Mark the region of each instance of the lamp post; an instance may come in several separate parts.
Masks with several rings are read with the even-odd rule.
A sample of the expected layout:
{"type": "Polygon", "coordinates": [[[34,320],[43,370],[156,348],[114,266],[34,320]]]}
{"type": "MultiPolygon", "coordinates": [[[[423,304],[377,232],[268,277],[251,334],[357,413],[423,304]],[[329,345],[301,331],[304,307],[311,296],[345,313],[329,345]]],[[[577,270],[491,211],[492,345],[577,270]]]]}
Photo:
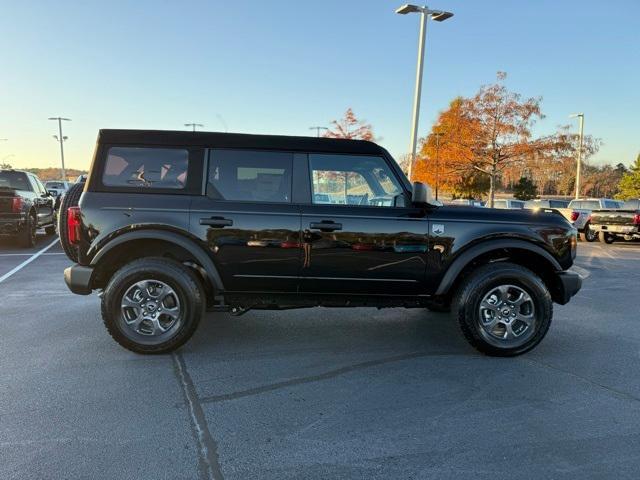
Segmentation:
{"type": "Polygon", "coordinates": [[[187,127],[192,127],[192,131],[194,132],[196,131],[196,127],[204,127],[204,125],[199,123],[185,123],[184,126],[187,127]]]}
{"type": "Polygon", "coordinates": [[[407,4],[397,9],[396,13],[405,15],[411,13],[420,13],[421,17],[416,76],[416,82],[414,94],[413,109],[413,116],[410,147],[410,158],[408,172],[409,179],[411,176],[416,156],[418,126],[423,70],[427,20],[430,18],[435,21],[442,22],[453,16],[453,13],[439,10],[432,10],[425,6],[419,6],[407,4]]]}
{"type": "Polygon", "coordinates": [[[579,144],[577,158],[576,176],[575,193],[575,198],[578,199],[580,194],[580,186],[581,168],[583,152],[583,142],[584,120],[584,113],[577,113],[569,116],[569,118],[579,118],[579,144]]]}
{"type": "Polygon", "coordinates": [[[60,145],[61,159],[61,166],[62,180],[65,181],[67,180],[65,167],[63,142],[69,138],[62,135],[62,121],[71,121],[71,119],[62,117],[49,117],[48,120],[54,121],[58,121],[59,132],[58,136],[54,135],[54,138],[59,141],[60,145]]]}
{"type": "Polygon", "coordinates": [[[436,181],[435,188],[435,199],[438,200],[439,182],[440,181],[439,177],[440,169],[439,154],[440,142],[440,138],[445,132],[434,132],[436,139],[436,168],[435,177],[436,181]]]}
{"type": "Polygon", "coordinates": [[[325,131],[329,129],[327,127],[319,126],[312,126],[308,128],[310,129],[308,130],[316,130],[317,132],[317,137],[320,137],[320,133],[323,129],[325,131]]]}

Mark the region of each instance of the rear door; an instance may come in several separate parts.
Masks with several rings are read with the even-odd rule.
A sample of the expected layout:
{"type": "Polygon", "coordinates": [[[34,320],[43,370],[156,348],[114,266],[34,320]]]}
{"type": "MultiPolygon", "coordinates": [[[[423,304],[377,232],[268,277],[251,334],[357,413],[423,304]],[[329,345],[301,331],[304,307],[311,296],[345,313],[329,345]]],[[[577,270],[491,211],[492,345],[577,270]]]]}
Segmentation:
{"type": "Polygon", "coordinates": [[[237,149],[211,149],[208,153],[208,173],[206,177],[206,195],[195,199],[191,207],[190,220],[190,230],[207,245],[227,291],[272,292],[293,292],[297,291],[301,256],[300,231],[300,207],[292,201],[292,188],[294,153],[285,151],[237,149]]]}
{"type": "Polygon", "coordinates": [[[300,288],[302,292],[341,294],[415,294],[423,291],[428,245],[428,222],[423,211],[410,205],[409,195],[386,159],[382,156],[321,154],[309,153],[308,158],[308,181],[310,185],[309,202],[302,207],[303,253],[300,288]]]}

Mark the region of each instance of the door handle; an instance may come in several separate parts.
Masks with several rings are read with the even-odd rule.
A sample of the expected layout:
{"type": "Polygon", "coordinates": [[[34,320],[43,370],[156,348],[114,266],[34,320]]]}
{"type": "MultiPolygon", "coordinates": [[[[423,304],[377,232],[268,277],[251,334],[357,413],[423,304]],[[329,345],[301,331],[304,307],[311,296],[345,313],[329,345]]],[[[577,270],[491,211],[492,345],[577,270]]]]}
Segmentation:
{"type": "Polygon", "coordinates": [[[320,222],[311,222],[309,225],[310,229],[314,230],[318,230],[326,232],[342,230],[342,224],[333,222],[333,221],[324,220],[320,222]]]}
{"type": "Polygon", "coordinates": [[[222,228],[234,225],[233,224],[233,220],[221,217],[211,217],[209,218],[200,218],[199,225],[205,225],[210,226],[214,228],[222,228]]]}

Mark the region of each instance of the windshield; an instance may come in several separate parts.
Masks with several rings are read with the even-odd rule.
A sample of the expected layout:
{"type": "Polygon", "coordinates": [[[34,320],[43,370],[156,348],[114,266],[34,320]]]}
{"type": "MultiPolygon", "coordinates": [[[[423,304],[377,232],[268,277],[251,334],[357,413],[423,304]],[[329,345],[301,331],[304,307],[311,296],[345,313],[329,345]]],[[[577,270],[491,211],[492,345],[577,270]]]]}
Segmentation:
{"type": "Polygon", "coordinates": [[[45,183],[46,188],[63,189],[65,188],[65,185],[61,182],[49,181],[45,183]]]}
{"type": "Polygon", "coordinates": [[[31,191],[32,189],[29,182],[26,174],[22,172],[6,171],[0,171],[0,188],[7,188],[16,190],[31,191]]]}

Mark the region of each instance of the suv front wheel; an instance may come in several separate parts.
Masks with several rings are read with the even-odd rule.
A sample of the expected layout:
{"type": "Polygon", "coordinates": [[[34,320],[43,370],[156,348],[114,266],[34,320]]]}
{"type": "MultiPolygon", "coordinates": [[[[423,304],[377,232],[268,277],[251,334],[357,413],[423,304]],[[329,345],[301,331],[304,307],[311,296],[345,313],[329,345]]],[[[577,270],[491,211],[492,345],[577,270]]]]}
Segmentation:
{"type": "Polygon", "coordinates": [[[180,347],[193,335],[203,314],[205,305],[203,289],[195,273],[185,266],[171,259],[149,257],[136,260],[124,266],[113,275],[106,288],[102,297],[102,315],[105,326],[112,337],[122,346],[134,352],[146,354],[157,353],[168,353],[180,347]]]}
{"type": "Polygon", "coordinates": [[[546,335],[552,319],[552,299],[544,282],[530,270],[519,265],[503,262],[486,265],[477,269],[466,278],[458,290],[452,306],[455,315],[463,333],[472,346],[483,353],[494,356],[513,356],[522,354],[534,348],[546,335]]]}

